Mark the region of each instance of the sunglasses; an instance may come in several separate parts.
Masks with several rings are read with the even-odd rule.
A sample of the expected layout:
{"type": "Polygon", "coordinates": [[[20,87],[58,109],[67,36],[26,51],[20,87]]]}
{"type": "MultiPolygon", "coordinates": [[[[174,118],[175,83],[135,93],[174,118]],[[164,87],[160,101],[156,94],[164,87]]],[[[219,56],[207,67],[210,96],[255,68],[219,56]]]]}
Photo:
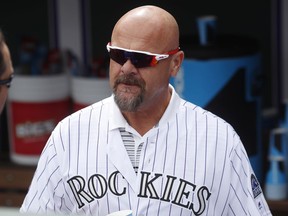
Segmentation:
{"type": "Polygon", "coordinates": [[[176,54],[180,49],[180,48],[170,51],[164,54],[156,54],[148,52],[126,49],[115,46],[111,46],[111,43],[109,42],[106,47],[109,53],[110,58],[119,64],[122,65],[129,59],[136,68],[150,67],[154,66],[161,60],[166,59],[171,55],[176,54]]]}
{"type": "Polygon", "coordinates": [[[11,83],[13,79],[14,75],[13,74],[7,79],[0,80],[0,85],[6,85],[6,86],[8,89],[11,85],[11,83]]]}

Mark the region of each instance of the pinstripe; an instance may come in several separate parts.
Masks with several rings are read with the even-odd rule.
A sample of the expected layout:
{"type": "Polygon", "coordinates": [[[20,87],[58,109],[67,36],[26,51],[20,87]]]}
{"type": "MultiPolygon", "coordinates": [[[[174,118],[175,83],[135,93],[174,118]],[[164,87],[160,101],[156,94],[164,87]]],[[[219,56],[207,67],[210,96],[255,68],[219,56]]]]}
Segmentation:
{"type": "MultiPolygon", "coordinates": [[[[187,158],[188,151],[187,150],[188,146],[187,148],[188,141],[187,143],[188,138],[187,137],[188,133],[187,126],[187,107],[185,107],[185,118],[184,116],[185,123],[184,121],[185,125],[184,123],[185,129],[184,127],[185,131],[185,147],[184,162],[183,177],[185,180],[186,174],[187,158]]],[[[180,210],[180,215],[184,214],[183,213],[183,209],[180,210]]]]}
{"type": "Polygon", "coordinates": [[[157,146],[158,143],[159,129],[157,129],[155,145],[154,144],[155,148],[155,153],[153,159],[152,172],[153,172],[155,168],[156,158],[156,153],[158,152],[157,149],[158,144],[157,146]]]}
{"type": "MultiPolygon", "coordinates": [[[[143,156],[143,160],[141,161],[142,167],[141,165],[141,170],[143,170],[144,162],[145,161],[147,148],[148,138],[146,138],[145,145],[142,147],[144,147],[143,151],[144,149],[143,156]]],[[[140,214],[138,213],[140,201],[138,198],[137,202],[136,215],[140,214]]]]}
{"type": "MultiPolygon", "coordinates": [[[[60,131],[60,141],[62,148],[63,151],[65,151],[64,143],[63,142],[62,134],[60,131]]],[[[61,128],[62,124],[60,122],[59,125],[59,130],[62,131],[62,126],[61,128]]],[[[55,141],[52,142],[55,143],[55,141]]],[[[48,143],[49,143],[49,142],[48,141],[48,143]]]]}
{"type": "MultiPolygon", "coordinates": [[[[37,185],[39,181],[40,183],[41,181],[41,177],[45,171],[48,163],[51,162],[51,159],[47,158],[46,162],[45,163],[44,169],[43,170],[39,175],[39,177],[37,177],[37,185]]],[[[40,199],[44,190],[46,189],[44,188],[38,197],[38,199],[40,199]]],[[[36,191],[35,196],[34,196],[32,201],[33,201],[35,197],[38,193],[38,191],[36,191]]],[[[46,185],[45,188],[49,182],[49,178],[46,183],[46,185]]],[[[49,145],[48,149],[49,148],[51,148],[54,146],[49,145]]],[[[55,155],[53,155],[52,157],[53,159],[55,155]]],[[[30,207],[30,204],[29,205],[30,207]]]]}
{"type": "MultiPolygon", "coordinates": [[[[40,171],[39,177],[38,175],[37,180],[38,182],[41,178],[41,177],[45,171],[47,166],[47,165],[51,160],[52,159],[57,155],[56,154],[52,155],[52,158],[51,159],[47,158],[47,160],[45,164],[44,169],[43,169],[41,173],[40,171]]],[[[53,146],[52,145],[48,146],[52,148],[53,146]]]]}
{"type": "MultiPolygon", "coordinates": [[[[51,202],[52,207],[53,205],[54,213],[56,209],[56,203],[54,202],[51,202]]],[[[53,193],[53,197],[52,201],[54,200],[55,196],[55,190],[53,193]]],[[[49,211],[49,208],[47,208],[47,211],[49,211]]],[[[60,207],[59,207],[60,209],[62,208],[60,207]]]]}
{"type": "MultiPolygon", "coordinates": [[[[29,204],[28,203],[28,208],[29,210],[31,206],[38,193],[38,191],[35,191],[37,192],[33,195],[31,200],[29,204]]],[[[39,207],[40,209],[40,206],[39,207]]]]}
{"type": "Polygon", "coordinates": [[[121,210],[120,209],[120,201],[118,196],[117,198],[117,202],[118,206],[117,211],[121,210]]]}
{"type": "Polygon", "coordinates": [[[41,209],[40,205],[37,211],[37,213],[40,213],[41,209]]]}
{"type": "Polygon", "coordinates": [[[148,211],[149,213],[150,205],[150,198],[148,201],[146,212],[146,214],[144,215],[149,216],[148,211]]]}
{"type": "MultiPolygon", "coordinates": [[[[64,197],[64,194],[63,196],[62,194],[61,199],[60,211],[61,211],[65,208],[62,206],[64,206],[68,209],[69,209],[70,213],[71,211],[68,207],[66,204],[64,197]]],[[[55,212],[56,212],[56,211],[55,210],[55,212]]]]}
{"type": "Polygon", "coordinates": [[[253,196],[248,189],[248,193],[251,198],[253,198],[253,196]]]}
{"type": "Polygon", "coordinates": [[[41,191],[39,196],[38,199],[41,199],[43,193],[46,188],[47,187],[52,176],[59,168],[59,167],[58,165],[49,177],[46,183],[44,188],[43,188],[42,193],[41,191]]]}
{"type": "Polygon", "coordinates": [[[76,161],[77,159],[76,168],[78,174],[79,172],[79,154],[80,150],[81,134],[81,123],[80,125],[81,121],[81,113],[80,111],[78,118],[78,141],[77,145],[78,151],[77,149],[77,153],[76,157],[77,155],[76,161]]]}
{"type": "Polygon", "coordinates": [[[239,198],[237,193],[234,187],[232,186],[234,185],[230,185],[230,186],[232,189],[236,198],[237,198],[238,202],[240,205],[242,210],[245,214],[246,216],[247,214],[247,212],[246,212],[244,207],[240,199],[239,198]]]}
{"type": "Polygon", "coordinates": [[[226,208],[227,204],[230,204],[228,202],[230,195],[231,190],[230,188],[225,201],[225,206],[224,204],[223,209],[221,215],[224,215],[226,208]]]}
{"type": "MultiPolygon", "coordinates": [[[[242,170],[246,177],[248,177],[247,173],[246,172],[244,166],[243,168],[243,163],[242,159],[236,149],[233,149],[235,153],[236,157],[237,155],[238,160],[240,160],[240,162],[242,170]]],[[[244,155],[242,151],[239,153],[242,154],[243,158],[245,158],[245,153],[244,155]]]]}
{"type": "Polygon", "coordinates": [[[47,212],[48,207],[47,207],[50,201],[50,199],[48,199],[45,205],[45,209],[47,212]]]}
{"type": "MultiPolygon", "coordinates": [[[[146,139],[145,147],[146,145],[145,152],[145,156],[144,159],[146,157],[148,145],[149,145],[149,138],[146,139]]],[[[150,199],[148,200],[147,209],[145,211],[145,215],[148,216],[149,207],[150,203],[150,199]]],[[[143,160],[142,164],[143,163],[144,166],[144,161],[145,161],[147,160],[143,160]]],[[[150,171],[153,171],[153,167],[152,165],[152,170],[150,171]]],[[[151,164],[151,161],[150,162],[151,164]]]]}
{"type": "MultiPolygon", "coordinates": [[[[216,171],[217,156],[218,142],[218,119],[216,119],[216,123],[215,138],[215,147],[214,156],[214,160],[212,166],[213,164],[213,171],[211,184],[210,191],[211,191],[214,186],[214,183],[216,171]]],[[[207,210],[208,208],[206,216],[207,214],[208,216],[208,214],[210,207],[210,203],[208,203],[207,210]]]]}
{"type": "MultiPolygon", "coordinates": [[[[59,181],[54,188],[53,197],[53,201],[55,198],[55,192],[57,189],[59,185],[60,181],[59,181]]],[[[63,194],[62,196],[61,203],[59,207],[61,211],[62,208],[62,206],[63,194]]],[[[56,212],[56,203],[54,203],[54,212],[56,212]]]]}
{"type": "MultiPolygon", "coordinates": [[[[107,153],[106,158],[106,162],[107,166],[106,171],[107,177],[108,179],[108,173],[110,172],[109,167],[109,156],[107,153]]],[[[109,213],[112,211],[110,205],[109,198],[110,200],[110,194],[107,194],[107,200],[106,198],[107,202],[107,206],[108,212],[109,213]]],[[[111,134],[107,133],[107,147],[108,145],[108,144],[110,137],[109,135],[111,134]]],[[[108,132],[110,122],[109,120],[107,126],[107,130],[108,132]]]]}
{"type": "MultiPolygon", "coordinates": [[[[174,145],[178,146],[178,141],[179,127],[178,119],[178,115],[176,115],[176,131],[175,136],[176,144],[174,145]]],[[[176,166],[177,160],[177,150],[178,148],[175,149],[174,159],[175,163],[174,164],[173,171],[173,175],[175,175],[176,166]]]]}
{"type": "MultiPolygon", "coordinates": [[[[178,139],[179,129],[178,118],[178,114],[176,114],[176,133],[175,138],[176,142],[175,145],[178,146],[178,139]]],[[[177,160],[177,148],[175,148],[174,160],[173,175],[175,175],[176,166],[177,160]]],[[[172,205],[170,205],[169,210],[169,216],[171,216],[172,212],[172,205]]]]}
{"type": "MultiPolygon", "coordinates": [[[[156,134],[156,140],[154,145],[155,147],[155,151],[153,152],[157,152],[157,142],[159,131],[159,129],[157,129],[157,134],[156,132],[157,136],[156,134]]],[[[152,171],[153,173],[154,169],[155,163],[155,158],[156,154],[154,154],[152,168],[151,172],[152,171]]],[[[148,215],[150,203],[150,199],[149,198],[146,212],[146,216],[148,215]]]]}
{"type": "MultiPolygon", "coordinates": [[[[101,127],[100,127],[102,116],[103,104],[101,103],[99,111],[99,119],[97,123],[98,125],[97,129],[98,129],[97,133],[96,148],[96,158],[95,156],[96,162],[96,174],[98,171],[98,166],[99,160],[98,162],[99,154],[99,150],[100,140],[99,136],[101,127]]],[[[99,208],[99,203],[97,199],[97,204],[99,208]]],[[[89,120],[89,123],[91,123],[91,117],[89,120]]],[[[96,185],[96,189],[98,186],[99,185],[96,185]]],[[[89,134],[91,134],[90,132],[89,134]]]]}
{"type": "MultiPolygon", "coordinates": [[[[63,200],[63,194],[61,198],[61,202],[59,208],[61,210],[62,210],[63,200]]],[[[56,205],[54,205],[54,212],[56,212],[56,205]]],[[[55,196],[55,193],[54,194],[55,196]]]]}
{"type": "MultiPolygon", "coordinates": [[[[154,170],[155,164],[156,158],[155,160],[156,156],[157,150],[158,137],[159,133],[159,129],[157,127],[156,140],[154,145],[155,147],[155,152],[154,150],[155,153],[153,158],[152,173],[154,170]]],[[[148,202],[146,214],[146,216],[150,215],[148,214],[150,206],[150,200],[149,198],[148,202]]]]}
{"type": "Polygon", "coordinates": [[[73,207],[74,204],[72,200],[69,192],[67,191],[66,186],[64,183],[64,189],[66,196],[67,194],[68,199],[65,200],[70,201],[70,202],[73,207]]]}
{"type": "Polygon", "coordinates": [[[246,160],[246,162],[249,162],[249,159],[247,155],[244,151],[244,149],[241,149],[242,154],[246,160]]]}
{"type": "Polygon", "coordinates": [[[65,201],[67,200],[64,200],[65,207],[69,210],[70,213],[72,213],[72,208],[71,210],[65,201]]]}
{"type": "MultiPolygon", "coordinates": [[[[82,140],[81,136],[82,134],[82,130],[81,123],[83,120],[82,115],[82,111],[80,111],[79,114],[78,119],[79,117],[78,124],[78,137],[77,154],[77,171],[78,175],[82,170],[79,170],[79,164],[82,164],[79,162],[81,162],[79,158],[80,158],[80,153],[81,149],[80,147],[82,143],[81,140],[82,140]]],[[[86,214],[86,213],[88,210],[91,214],[91,208],[90,205],[86,212],[85,209],[81,209],[79,210],[83,213],[80,214],[86,214]]],[[[91,119],[88,119],[88,130],[86,131],[89,131],[89,127],[90,125],[91,119]]],[[[90,136],[88,132],[87,136],[87,140],[88,144],[89,144],[89,138],[90,136]]],[[[91,108],[89,114],[91,115],[91,108]]],[[[86,177],[87,175],[87,168],[86,170],[86,177]]],[[[88,147],[90,145],[87,145],[86,150],[88,147]]],[[[87,157],[88,159],[88,155],[87,153],[87,157]]],[[[87,164],[87,160],[86,158],[86,162],[87,164]]],[[[72,131],[71,132],[72,134],[72,131]]]]}
{"type": "Polygon", "coordinates": [[[216,171],[215,167],[217,162],[217,160],[216,162],[217,158],[216,155],[217,157],[218,142],[218,128],[219,130],[218,125],[218,118],[216,121],[216,130],[215,139],[216,137],[215,142],[215,148],[214,161],[213,165],[214,165],[213,171],[213,175],[212,180],[213,178],[210,190],[212,190],[212,189],[214,186],[214,182],[216,171]]]}
{"type": "MultiPolygon", "coordinates": [[[[129,209],[132,209],[131,201],[131,197],[133,197],[129,194],[131,194],[130,189],[130,188],[129,186],[127,191],[128,195],[128,199],[129,205],[129,209]]],[[[128,186],[128,185],[127,184],[127,186],[128,186]]]]}
{"type": "MultiPolygon", "coordinates": [[[[164,173],[165,169],[166,162],[167,156],[167,143],[169,131],[169,123],[167,123],[167,130],[165,134],[166,134],[165,137],[165,149],[164,153],[165,151],[163,158],[163,164],[162,173],[164,173]]],[[[157,214],[158,215],[160,214],[160,210],[161,204],[163,202],[160,201],[158,205],[157,214]]],[[[161,190],[160,189],[162,195],[163,192],[163,185],[164,179],[162,179],[161,190]]]]}
{"type": "Polygon", "coordinates": [[[142,147],[146,147],[142,150],[144,150],[143,159],[141,162],[142,166],[141,167],[142,170],[145,162],[147,149],[148,139],[149,138],[146,138],[145,143],[146,144],[142,147]]]}
{"type": "MultiPolygon", "coordinates": [[[[99,138],[100,130],[101,127],[100,127],[102,115],[102,110],[103,106],[101,105],[100,107],[99,120],[97,124],[98,124],[97,138],[96,151],[96,158],[95,156],[96,162],[96,174],[98,171],[98,164],[99,162],[98,160],[99,156],[98,158],[99,154],[99,148],[100,142],[99,138]]],[[[91,122],[91,119],[88,120],[91,122]]]]}
{"type": "Polygon", "coordinates": [[[117,199],[118,207],[117,211],[120,211],[121,207],[120,209],[120,198],[118,197],[117,199]]]}
{"type": "MultiPolygon", "coordinates": [[[[193,182],[195,182],[196,177],[197,157],[197,144],[198,146],[197,137],[197,112],[194,112],[194,116],[195,122],[194,120],[193,134],[195,138],[194,153],[193,157],[194,163],[193,162],[194,166],[193,171],[194,169],[193,176],[193,182]]],[[[194,200],[194,193],[192,196],[192,203],[194,200]]]]}
{"type": "MultiPolygon", "coordinates": [[[[197,158],[197,147],[198,143],[197,124],[197,112],[195,112],[195,122],[194,129],[195,139],[195,143],[194,158],[193,156],[194,160],[194,175],[193,179],[195,183],[196,176],[197,158]]],[[[193,195],[192,200],[194,200],[194,196],[193,195]]]]}
{"type": "Polygon", "coordinates": [[[188,150],[187,152],[188,146],[187,147],[188,143],[188,128],[187,123],[188,125],[187,120],[188,122],[187,117],[187,106],[185,109],[185,153],[184,157],[185,155],[184,159],[185,157],[184,162],[184,166],[183,177],[185,180],[186,175],[187,159],[187,158],[188,150]]]}
{"type": "MultiPolygon", "coordinates": [[[[222,170],[222,171],[221,175],[219,188],[216,199],[214,206],[214,214],[216,214],[215,209],[216,211],[216,205],[218,201],[220,195],[223,179],[223,175],[225,168],[223,165],[222,170]]],[[[226,128],[226,141],[225,145],[224,160],[224,164],[226,163],[227,146],[228,139],[227,127],[227,125],[226,128]]]]}
{"type": "Polygon", "coordinates": [[[63,180],[61,178],[56,184],[54,188],[54,190],[55,192],[60,184],[61,182],[62,184],[63,180]]]}
{"type": "Polygon", "coordinates": [[[168,142],[168,137],[170,126],[169,128],[169,123],[167,123],[167,130],[165,138],[165,151],[163,159],[164,164],[163,162],[163,174],[164,172],[167,158],[168,142]]]}
{"type": "MultiPolygon", "coordinates": [[[[90,136],[91,130],[90,132],[91,127],[90,129],[91,125],[91,117],[93,108],[91,107],[90,111],[89,112],[89,117],[87,135],[86,133],[87,137],[86,148],[86,156],[87,154],[86,161],[86,180],[88,177],[88,169],[89,165],[88,167],[89,159],[89,153],[88,155],[89,150],[90,136]]],[[[91,206],[89,206],[89,211],[91,215],[92,213],[91,206]]]]}
{"type": "Polygon", "coordinates": [[[233,215],[237,216],[236,215],[233,209],[229,203],[229,208],[233,214],[233,215]]]}
{"type": "Polygon", "coordinates": [[[203,184],[206,185],[206,181],[207,169],[207,147],[208,145],[207,141],[208,143],[207,139],[208,141],[207,135],[208,137],[209,128],[207,127],[208,121],[207,116],[205,116],[205,132],[206,130],[205,137],[205,156],[204,160],[205,166],[204,164],[205,169],[204,174],[203,184]]]}
{"type": "Polygon", "coordinates": [[[79,214],[84,214],[85,216],[86,212],[85,209],[81,209],[80,211],[81,213],[79,214]]]}
{"type": "MultiPolygon", "coordinates": [[[[109,160],[108,154],[107,153],[105,157],[106,169],[106,178],[108,178],[109,168],[108,164],[109,164],[108,160],[109,160]]],[[[111,212],[110,208],[109,199],[109,194],[107,194],[106,203],[107,209],[109,213],[111,212]]],[[[109,133],[107,133],[106,140],[106,146],[108,146],[109,138],[109,133]]],[[[108,121],[106,129],[106,131],[109,131],[109,128],[110,122],[108,121]]],[[[105,106],[104,105],[101,101],[101,106],[105,106]]]]}
{"type": "Polygon", "coordinates": [[[248,196],[243,185],[242,180],[239,174],[235,168],[233,163],[231,160],[231,164],[234,171],[237,176],[240,183],[242,189],[246,196],[248,196]]]}

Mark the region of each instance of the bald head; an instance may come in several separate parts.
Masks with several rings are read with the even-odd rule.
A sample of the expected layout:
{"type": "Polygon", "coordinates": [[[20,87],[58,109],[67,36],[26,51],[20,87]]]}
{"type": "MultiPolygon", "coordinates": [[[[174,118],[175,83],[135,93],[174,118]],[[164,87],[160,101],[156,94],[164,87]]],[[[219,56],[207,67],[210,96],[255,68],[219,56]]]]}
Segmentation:
{"type": "Polygon", "coordinates": [[[149,5],[147,6],[142,6],[131,10],[122,16],[118,21],[114,27],[112,34],[111,42],[115,46],[119,46],[124,48],[131,49],[143,50],[152,52],[157,53],[161,53],[169,51],[179,47],[179,30],[178,25],[174,17],[169,13],[161,8],[154,6],[149,5]]]}

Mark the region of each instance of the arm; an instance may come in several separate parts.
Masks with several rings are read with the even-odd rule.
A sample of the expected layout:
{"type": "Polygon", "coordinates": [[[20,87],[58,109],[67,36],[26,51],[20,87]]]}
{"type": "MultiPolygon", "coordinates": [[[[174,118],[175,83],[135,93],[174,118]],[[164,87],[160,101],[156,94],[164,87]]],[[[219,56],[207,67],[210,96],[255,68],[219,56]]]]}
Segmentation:
{"type": "Polygon", "coordinates": [[[229,207],[231,211],[237,212],[237,209],[241,209],[249,215],[272,215],[270,211],[264,196],[263,192],[255,174],[254,173],[250,163],[249,159],[242,143],[240,140],[232,150],[230,154],[231,172],[230,197],[229,207]]]}

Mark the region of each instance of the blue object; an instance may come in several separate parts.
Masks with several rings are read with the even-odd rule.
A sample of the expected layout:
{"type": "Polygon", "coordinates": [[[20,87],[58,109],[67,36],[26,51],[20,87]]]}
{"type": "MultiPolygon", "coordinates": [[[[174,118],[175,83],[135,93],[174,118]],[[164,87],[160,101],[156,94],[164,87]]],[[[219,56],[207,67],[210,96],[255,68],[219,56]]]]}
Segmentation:
{"type": "Polygon", "coordinates": [[[267,199],[274,200],[282,200],[287,198],[287,186],[285,173],[280,169],[280,162],[284,163],[284,157],[280,155],[277,154],[280,152],[273,152],[277,155],[272,154],[269,158],[270,162],[270,167],[266,175],[265,186],[265,194],[267,199]]]}

